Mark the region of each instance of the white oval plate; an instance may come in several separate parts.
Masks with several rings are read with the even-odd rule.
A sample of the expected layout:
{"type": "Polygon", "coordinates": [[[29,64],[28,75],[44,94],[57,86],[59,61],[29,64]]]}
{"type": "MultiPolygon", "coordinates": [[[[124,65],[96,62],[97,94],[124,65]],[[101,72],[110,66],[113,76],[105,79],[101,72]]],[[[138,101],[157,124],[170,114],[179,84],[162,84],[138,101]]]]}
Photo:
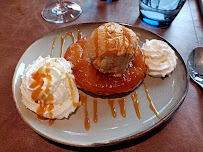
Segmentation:
{"type": "MultiPolygon", "coordinates": [[[[41,38],[32,44],[25,52],[22,56],[17,65],[15,71],[12,84],[13,96],[16,103],[16,106],[21,116],[26,123],[39,134],[49,139],[63,144],[75,146],[100,146],[118,143],[138,137],[147,133],[167,120],[181,105],[188,89],[188,82],[189,78],[186,67],[183,60],[180,55],[173,46],[172,46],[167,42],[175,51],[178,58],[177,67],[170,77],[167,77],[163,79],[159,78],[153,78],[148,76],[144,79],[155,107],[159,113],[162,119],[158,119],[149,107],[149,102],[147,99],[143,84],[140,85],[136,90],[138,97],[140,107],[141,119],[138,120],[130,95],[125,96],[126,100],[126,118],[123,118],[120,111],[118,102],[115,102],[115,108],[118,116],[114,118],[111,113],[111,110],[106,99],[97,98],[98,102],[98,122],[94,124],[93,117],[93,97],[88,96],[88,109],[90,121],[90,129],[88,132],[84,126],[84,107],[82,106],[68,119],[60,120],[56,120],[53,125],[49,126],[48,120],[41,120],[37,118],[37,115],[26,108],[21,101],[21,93],[19,88],[21,83],[21,77],[28,64],[32,64],[40,55],[44,57],[50,55],[51,50],[54,38],[56,37],[55,47],[54,48],[53,57],[60,57],[61,40],[60,36],[65,34],[65,32],[69,31],[74,33],[76,40],[79,26],[83,36],[89,35],[95,28],[104,23],[83,23],[85,24],[74,25],[63,28],[53,32],[41,38]]],[[[159,36],[151,32],[141,28],[125,25],[129,28],[136,32],[140,39],[139,45],[142,46],[146,39],[156,39],[165,40],[159,36]]],[[[72,43],[71,37],[67,37],[64,47],[63,46],[64,53],[69,45],[72,43]]]]}

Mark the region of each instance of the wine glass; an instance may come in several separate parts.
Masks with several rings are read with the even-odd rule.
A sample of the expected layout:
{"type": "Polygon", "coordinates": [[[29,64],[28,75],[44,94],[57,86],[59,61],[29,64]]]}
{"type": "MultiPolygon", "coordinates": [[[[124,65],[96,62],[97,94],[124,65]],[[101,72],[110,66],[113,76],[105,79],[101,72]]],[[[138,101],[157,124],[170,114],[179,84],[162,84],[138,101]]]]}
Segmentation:
{"type": "Polygon", "coordinates": [[[41,11],[42,16],[46,21],[56,23],[65,23],[73,20],[77,18],[82,12],[81,6],[77,4],[77,3],[64,0],[49,0],[49,2],[47,3],[45,8],[41,11]]]}

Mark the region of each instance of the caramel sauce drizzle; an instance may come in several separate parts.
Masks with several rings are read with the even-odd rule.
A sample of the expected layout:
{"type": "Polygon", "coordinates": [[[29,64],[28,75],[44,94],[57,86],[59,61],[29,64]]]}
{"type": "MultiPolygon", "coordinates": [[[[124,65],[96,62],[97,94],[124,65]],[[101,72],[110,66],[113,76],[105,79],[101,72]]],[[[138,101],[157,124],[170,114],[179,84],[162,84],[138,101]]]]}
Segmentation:
{"type": "Polygon", "coordinates": [[[73,88],[71,80],[71,78],[70,78],[68,73],[66,73],[66,75],[68,79],[70,89],[70,93],[71,97],[70,96],[71,100],[72,102],[73,100],[73,107],[77,108],[79,105],[80,104],[74,101],[73,92],[73,88]]]}
{"type": "Polygon", "coordinates": [[[41,116],[43,117],[43,115],[46,111],[47,107],[47,104],[42,105],[44,104],[40,101],[40,105],[37,109],[36,113],[41,116]]]}
{"type": "Polygon", "coordinates": [[[113,117],[116,118],[117,115],[116,112],[114,105],[114,100],[110,100],[109,98],[108,102],[109,106],[110,106],[113,117]]]}
{"type": "MultiPolygon", "coordinates": [[[[54,123],[56,119],[53,119],[53,113],[51,112],[49,114],[49,126],[53,125],[53,123],[54,123]]],[[[55,105],[51,104],[53,105],[52,107],[51,105],[49,106],[48,111],[50,110],[50,111],[55,107],[53,107],[55,105]],[[51,108],[50,107],[51,106],[51,108]],[[49,109],[49,108],[50,108],[50,109],[49,109]]]]}
{"type": "Polygon", "coordinates": [[[61,36],[61,45],[60,58],[62,57],[63,51],[63,46],[65,39],[64,40],[63,36],[61,36]]]}
{"type": "Polygon", "coordinates": [[[56,37],[55,36],[52,44],[52,47],[50,57],[52,57],[54,48],[55,46],[56,37]]]}
{"type": "MultiPolygon", "coordinates": [[[[54,106],[52,102],[50,105],[49,103],[49,106],[47,110],[49,112],[50,112],[54,109],[54,106]]],[[[50,118],[54,118],[52,116],[54,115],[51,113],[50,114],[50,118]]]]}
{"type": "Polygon", "coordinates": [[[97,99],[93,99],[93,104],[94,114],[94,118],[93,119],[96,124],[98,120],[97,106],[97,99]]]}
{"type": "Polygon", "coordinates": [[[125,118],[126,118],[126,114],[125,105],[125,98],[121,98],[123,99],[119,99],[118,101],[120,108],[121,115],[125,118]]]}
{"type": "Polygon", "coordinates": [[[126,29],[126,35],[129,43],[129,47],[131,43],[131,39],[130,35],[126,29]]]}
{"type": "MultiPolygon", "coordinates": [[[[44,83],[43,78],[46,78],[48,82],[48,84],[45,91],[46,94],[49,93],[51,85],[50,84],[51,79],[52,79],[50,75],[49,76],[50,71],[46,69],[45,72],[46,70],[46,74],[43,73],[43,71],[44,67],[42,67],[37,70],[39,71],[37,71],[31,75],[34,80],[32,84],[29,87],[33,89],[37,87],[38,85],[38,88],[32,92],[32,96],[31,94],[32,99],[36,101],[39,100],[39,97],[42,90],[42,87],[44,83]]],[[[45,104],[47,103],[45,102],[51,99],[47,97],[46,98],[45,94],[40,95],[42,96],[41,99],[45,101],[44,105],[45,104]]]]}
{"type": "MultiPolygon", "coordinates": [[[[39,70],[35,72],[31,75],[34,81],[33,82],[29,87],[33,89],[37,87],[37,89],[32,92],[31,97],[35,102],[40,104],[41,105],[37,108],[36,112],[39,118],[43,120],[48,120],[42,116],[46,111],[46,109],[49,113],[50,111],[49,116],[49,125],[52,125],[54,121],[54,118],[52,121],[53,115],[51,112],[54,108],[54,104],[53,106],[52,101],[54,100],[53,95],[49,95],[50,91],[52,77],[50,75],[50,70],[48,69],[44,69],[44,67],[42,67],[38,69],[39,70]],[[42,93],[42,87],[44,84],[43,78],[46,78],[47,80],[47,84],[46,88],[45,93],[42,93]],[[44,70],[45,72],[45,73],[43,72],[44,70]],[[47,95],[47,96],[45,95],[46,93],[47,95]]],[[[49,64],[46,65],[49,66],[49,64]]]]}
{"type": "Polygon", "coordinates": [[[82,94],[80,94],[80,100],[85,109],[85,129],[88,131],[90,128],[90,124],[88,112],[87,107],[87,96],[86,96],[82,94]]]}
{"type": "MultiPolygon", "coordinates": [[[[54,123],[55,119],[51,119],[53,118],[53,113],[51,112],[54,108],[54,106],[52,103],[53,99],[54,101],[53,95],[49,94],[50,92],[51,82],[52,78],[50,74],[50,70],[48,69],[49,68],[45,69],[45,74],[43,73],[44,67],[40,67],[37,72],[33,73],[32,72],[32,77],[34,80],[32,84],[28,87],[35,89],[34,88],[38,87],[37,89],[33,91],[31,96],[32,98],[35,102],[40,104],[36,111],[37,114],[39,119],[44,120],[49,120],[49,126],[50,126],[54,123]],[[45,94],[42,94],[41,93],[42,90],[42,86],[44,85],[43,77],[47,79],[47,85],[45,91],[45,94]],[[49,113],[49,118],[46,118],[42,115],[46,112],[46,109],[49,113]],[[47,94],[48,96],[47,98],[46,95],[44,95],[47,94]],[[41,99],[40,98],[40,94],[41,94],[41,99]]],[[[63,51],[63,47],[65,40],[66,39],[68,35],[70,35],[72,39],[73,44],[74,42],[74,34],[71,32],[66,32],[64,38],[62,35],[61,38],[61,48],[60,57],[62,57],[63,51]]],[[[73,89],[70,77],[69,77],[67,73],[67,79],[68,77],[69,84],[71,91],[71,99],[73,102],[73,107],[75,107],[75,108],[79,106],[79,103],[74,102],[73,97],[73,89]]],[[[52,57],[55,44],[57,36],[55,36],[53,41],[51,50],[50,57],[52,57]]],[[[80,30],[78,27],[78,39],[81,39],[82,35],[80,30]]],[[[47,64],[47,66],[50,66],[50,64],[47,64]]],[[[56,58],[55,61],[56,63],[56,58]]]]}
{"type": "Polygon", "coordinates": [[[125,48],[126,41],[125,43],[126,39],[125,41],[126,37],[126,31],[124,27],[123,28],[123,45],[125,48]]]}
{"type": "Polygon", "coordinates": [[[79,25],[78,26],[78,39],[79,41],[82,37],[82,33],[79,25]]]}
{"type": "Polygon", "coordinates": [[[106,38],[106,42],[105,47],[107,53],[108,51],[109,46],[108,35],[108,26],[105,25],[104,27],[105,29],[106,38]]]}
{"type": "MultiPolygon", "coordinates": [[[[90,123],[88,114],[87,105],[87,96],[85,96],[81,94],[80,97],[80,99],[82,103],[85,107],[85,126],[86,130],[89,130],[90,128],[90,123]]],[[[134,93],[131,94],[131,98],[134,104],[134,107],[138,118],[141,119],[141,117],[139,105],[137,93],[135,90],[134,93]]],[[[146,84],[143,82],[145,89],[147,97],[150,103],[150,108],[155,114],[160,120],[161,118],[158,113],[153,104],[148,92],[146,84]]],[[[125,102],[125,98],[120,98],[122,99],[118,99],[118,101],[120,108],[121,115],[125,118],[126,118],[125,102]]],[[[98,120],[97,107],[97,99],[93,99],[93,105],[94,115],[93,119],[96,124],[98,120]]],[[[115,119],[117,115],[116,113],[116,110],[114,106],[114,104],[115,100],[108,99],[108,103],[111,109],[112,115],[115,119]]]]}
{"type": "MultiPolygon", "coordinates": [[[[38,119],[43,120],[49,120],[49,126],[53,125],[56,119],[52,119],[43,117],[44,116],[37,115],[38,119]]],[[[51,113],[50,112],[49,117],[52,117],[54,115],[51,113]]]]}
{"type": "Polygon", "coordinates": [[[143,82],[145,90],[147,97],[148,101],[149,99],[150,104],[150,108],[155,114],[160,120],[161,118],[154,106],[150,97],[149,94],[147,87],[145,83],[146,82],[143,82]]]}
{"type": "MultiPolygon", "coordinates": [[[[104,52],[101,56],[102,58],[106,56],[115,55],[119,54],[118,53],[118,49],[117,51],[116,49],[112,51],[113,50],[109,51],[108,48],[109,48],[109,44],[108,37],[109,39],[108,27],[112,25],[106,25],[104,26],[105,30],[106,39],[105,50],[106,50],[105,53],[104,52]]],[[[117,34],[116,33],[116,30],[114,28],[113,33],[117,34]]],[[[114,41],[116,41],[115,39],[114,41]]],[[[118,42],[119,44],[119,41],[118,42]]]]}
{"type": "Polygon", "coordinates": [[[129,44],[129,47],[131,43],[131,39],[130,35],[125,27],[121,28],[123,29],[123,45],[125,49],[126,45],[126,38],[129,44]]]}
{"type": "Polygon", "coordinates": [[[56,119],[49,119],[49,126],[53,125],[56,119]]]}
{"type": "Polygon", "coordinates": [[[75,40],[74,35],[72,32],[66,32],[64,38],[62,35],[61,38],[61,48],[60,57],[62,57],[63,51],[63,47],[65,40],[68,35],[71,36],[73,44],[75,40]]]}
{"type": "Polygon", "coordinates": [[[98,56],[98,27],[95,31],[95,37],[94,42],[96,49],[95,54],[96,52],[96,56],[98,56]]]}
{"type": "Polygon", "coordinates": [[[140,110],[139,106],[138,99],[136,91],[134,91],[134,94],[131,94],[131,98],[134,104],[134,107],[138,118],[141,119],[140,110]]]}
{"type": "MultiPolygon", "coordinates": [[[[50,71],[49,69],[45,69],[45,74],[41,71],[43,71],[43,67],[41,67],[38,71],[32,74],[32,79],[33,77],[34,81],[30,86],[30,88],[36,88],[38,85],[38,88],[32,92],[32,99],[34,99],[36,103],[40,103],[40,105],[37,110],[38,118],[44,120],[49,120],[49,126],[50,126],[54,123],[55,119],[51,119],[53,118],[53,113],[51,113],[51,110],[55,109],[52,103],[53,99],[53,95],[49,95],[47,98],[44,94],[41,95],[42,100],[38,100],[44,83],[43,78],[47,77],[46,78],[48,82],[47,85],[45,92],[47,94],[49,94],[51,85],[51,76],[49,75],[50,71]],[[46,110],[50,112],[49,114],[49,118],[47,118],[43,117],[43,113],[44,114],[46,110]],[[43,101],[44,103],[41,102],[43,101]],[[49,107],[48,105],[49,102],[49,107]]],[[[90,128],[90,123],[89,116],[87,108],[87,96],[80,94],[80,100],[85,109],[85,129],[88,131],[90,128]]],[[[134,92],[131,96],[132,102],[133,100],[135,110],[138,118],[141,119],[140,111],[137,94],[135,90],[134,92]]],[[[158,113],[153,104],[151,99],[146,85],[145,82],[143,82],[145,89],[146,94],[148,99],[150,103],[150,108],[155,114],[160,120],[161,118],[158,113]]],[[[120,108],[121,115],[125,118],[126,118],[125,102],[125,98],[121,98],[123,99],[118,99],[118,101],[120,108]]],[[[65,37],[61,36],[61,48],[60,57],[62,57],[63,51],[63,46],[66,38],[69,34],[71,37],[74,44],[74,36],[72,32],[66,32],[65,37]]],[[[93,119],[96,124],[98,122],[97,103],[97,99],[93,99],[93,105],[94,115],[93,119]]],[[[124,48],[126,43],[126,37],[127,39],[130,46],[131,40],[129,33],[125,30],[127,29],[123,28],[123,42],[124,48]]],[[[67,73],[67,76],[71,90],[71,99],[73,102],[73,106],[76,108],[81,104],[74,102],[73,97],[73,89],[71,81],[71,79],[67,73]]],[[[110,106],[113,117],[116,118],[117,114],[116,115],[116,110],[114,106],[114,100],[109,99],[108,102],[109,106],[110,106]]],[[[96,49],[96,56],[98,56],[98,29],[96,29],[95,32],[95,37],[94,42],[96,49]]],[[[79,41],[82,37],[82,33],[79,26],[78,27],[78,39],[79,41]]],[[[53,51],[55,44],[56,38],[55,36],[52,46],[50,57],[52,57],[53,51]]],[[[105,25],[106,37],[108,37],[108,30],[106,26],[105,25]]],[[[106,41],[106,50],[107,50],[109,43],[110,42],[106,41]]],[[[110,52],[112,55],[112,52],[105,51],[107,52],[107,56],[110,52]]]]}

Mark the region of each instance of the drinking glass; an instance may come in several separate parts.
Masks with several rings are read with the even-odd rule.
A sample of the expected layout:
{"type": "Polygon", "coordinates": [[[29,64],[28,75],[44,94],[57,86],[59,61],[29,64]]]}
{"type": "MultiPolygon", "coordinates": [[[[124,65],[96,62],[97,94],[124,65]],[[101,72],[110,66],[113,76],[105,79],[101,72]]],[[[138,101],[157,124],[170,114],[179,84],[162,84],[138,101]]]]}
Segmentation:
{"type": "Polygon", "coordinates": [[[47,21],[49,22],[58,23],[64,23],[69,22],[77,18],[82,12],[81,6],[77,4],[77,3],[64,0],[49,0],[49,1],[46,5],[44,9],[43,9],[41,13],[43,18],[47,21]]]}
{"type": "Polygon", "coordinates": [[[140,18],[143,22],[153,26],[162,28],[166,28],[170,25],[181,9],[184,4],[186,0],[140,0],[139,9],[140,7],[140,18]]]}

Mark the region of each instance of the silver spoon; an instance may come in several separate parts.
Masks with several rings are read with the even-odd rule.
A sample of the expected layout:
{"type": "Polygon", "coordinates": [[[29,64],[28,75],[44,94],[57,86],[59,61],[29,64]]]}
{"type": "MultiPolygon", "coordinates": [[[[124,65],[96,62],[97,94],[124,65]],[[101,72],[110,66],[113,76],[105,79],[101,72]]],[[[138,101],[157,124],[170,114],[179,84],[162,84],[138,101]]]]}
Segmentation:
{"type": "Polygon", "coordinates": [[[187,65],[189,74],[192,79],[198,84],[199,84],[203,91],[203,47],[198,47],[194,49],[190,54],[188,58],[187,65]]]}

